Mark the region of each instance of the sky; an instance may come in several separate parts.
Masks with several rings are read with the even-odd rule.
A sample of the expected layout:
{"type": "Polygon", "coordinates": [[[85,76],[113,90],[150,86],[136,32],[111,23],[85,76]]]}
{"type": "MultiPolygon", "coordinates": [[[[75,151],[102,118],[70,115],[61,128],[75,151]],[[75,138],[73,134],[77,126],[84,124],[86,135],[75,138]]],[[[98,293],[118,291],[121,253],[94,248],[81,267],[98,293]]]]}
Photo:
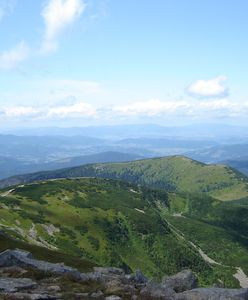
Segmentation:
{"type": "Polygon", "coordinates": [[[248,125],[248,93],[247,89],[248,67],[248,17],[248,0],[242,0],[125,0],[0,0],[0,124],[1,128],[16,127],[110,125],[118,124],[155,123],[168,126],[181,125],[192,123],[224,123],[242,125],[248,125]]]}

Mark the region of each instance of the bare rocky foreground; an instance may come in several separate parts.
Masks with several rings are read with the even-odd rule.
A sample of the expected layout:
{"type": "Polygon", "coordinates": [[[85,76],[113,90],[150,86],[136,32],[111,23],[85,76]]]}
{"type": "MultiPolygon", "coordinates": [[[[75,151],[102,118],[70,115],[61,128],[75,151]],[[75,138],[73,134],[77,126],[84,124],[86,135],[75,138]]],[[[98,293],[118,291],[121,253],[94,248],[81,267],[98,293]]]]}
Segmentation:
{"type": "Polygon", "coordinates": [[[6,300],[21,299],[25,300],[54,299],[95,299],[118,300],[122,299],[139,300],[173,299],[178,300],[231,300],[229,299],[241,300],[248,299],[248,289],[201,288],[197,288],[197,279],[193,273],[189,270],[185,270],[173,276],[164,277],[161,283],[157,283],[147,280],[141,272],[137,271],[133,274],[126,274],[122,269],[114,268],[106,268],[96,267],[91,273],[81,273],[75,269],[66,266],[62,264],[54,264],[37,260],[32,257],[31,253],[17,249],[4,251],[0,255],[0,299],[6,300]]]}

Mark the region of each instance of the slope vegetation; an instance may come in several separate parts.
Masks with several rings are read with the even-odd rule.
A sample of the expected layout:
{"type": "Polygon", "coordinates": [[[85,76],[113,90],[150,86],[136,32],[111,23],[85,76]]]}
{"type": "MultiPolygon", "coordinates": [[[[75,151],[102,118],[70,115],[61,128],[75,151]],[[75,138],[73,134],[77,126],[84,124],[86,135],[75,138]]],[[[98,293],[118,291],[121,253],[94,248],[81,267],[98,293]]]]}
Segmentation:
{"type": "Polygon", "coordinates": [[[167,157],[135,161],[123,163],[112,163],[87,165],[78,167],[47,172],[43,172],[13,177],[7,179],[0,182],[1,187],[55,178],[91,177],[97,177],[123,180],[138,184],[144,185],[149,187],[161,189],[173,192],[185,192],[193,194],[202,194],[209,195],[220,200],[235,200],[244,198],[248,196],[248,178],[232,168],[222,165],[207,165],[182,156],[167,157]]]}
{"type": "MultiPolygon", "coordinates": [[[[87,259],[102,265],[109,265],[122,267],[127,270],[141,269],[145,274],[158,278],[163,274],[172,274],[186,268],[192,268],[199,276],[202,284],[212,284],[220,279],[228,286],[238,286],[238,282],[232,277],[236,265],[226,266],[217,265],[213,266],[204,260],[197,249],[174,228],[168,217],[173,216],[174,209],[170,203],[173,195],[161,191],[138,187],[128,183],[103,179],[86,178],[82,179],[72,179],[47,181],[14,188],[8,191],[2,191],[0,199],[1,207],[0,211],[1,229],[6,234],[15,238],[31,244],[45,247],[52,250],[57,250],[68,255],[72,255],[87,259]]],[[[230,235],[227,240],[232,243],[230,235]]],[[[243,247],[242,254],[247,253],[243,247]]]]}

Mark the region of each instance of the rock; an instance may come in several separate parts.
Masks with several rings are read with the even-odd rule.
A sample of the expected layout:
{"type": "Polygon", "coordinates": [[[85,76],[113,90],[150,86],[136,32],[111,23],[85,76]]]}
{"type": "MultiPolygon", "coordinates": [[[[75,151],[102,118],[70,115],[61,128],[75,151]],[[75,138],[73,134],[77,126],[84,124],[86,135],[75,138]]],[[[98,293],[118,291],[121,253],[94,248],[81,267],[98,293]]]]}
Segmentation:
{"type": "Polygon", "coordinates": [[[106,270],[109,269],[113,269],[111,268],[102,268],[102,270],[99,269],[101,268],[94,268],[103,272],[93,272],[81,274],[81,281],[87,282],[88,281],[94,281],[100,283],[105,286],[106,286],[111,282],[115,282],[115,280],[118,280],[120,284],[130,284],[134,282],[133,279],[134,279],[133,275],[130,277],[124,274],[120,274],[120,272],[118,271],[106,270]],[[83,280],[84,276],[86,278],[83,280]]]}
{"type": "Polygon", "coordinates": [[[47,289],[48,292],[57,293],[61,291],[61,288],[60,287],[56,285],[51,285],[53,286],[48,286],[47,289]]]}
{"type": "Polygon", "coordinates": [[[0,267],[6,267],[17,266],[25,268],[32,268],[37,269],[41,271],[53,273],[61,275],[63,274],[67,274],[76,279],[80,280],[81,278],[80,272],[70,267],[66,266],[62,263],[56,263],[56,264],[43,261],[34,259],[31,253],[21,250],[18,249],[14,250],[7,250],[1,253],[0,254],[0,267]]]}
{"type": "Polygon", "coordinates": [[[170,287],[175,290],[174,291],[178,293],[181,292],[188,290],[190,290],[197,287],[197,279],[193,272],[190,270],[184,270],[174,276],[164,277],[162,281],[162,285],[169,287],[170,287]]]}
{"type": "Polygon", "coordinates": [[[89,293],[77,293],[73,296],[75,296],[75,299],[80,299],[78,300],[87,299],[88,300],[90,296],[89,297],[89,293]]]}
{"type": "Polygon", "coordinates": [[[81,273],[80,276],[80,282],[84,282],[95,281],[99,281],[99,276],[96,275],[98,274],[92,273],[81,273]]]}
{"type": "Polygon", "coordinates": [[[174,299],[173,296],[175,293],[173,289],[172,288],[157,284],[150,282],[140,291],[141,299],[144,300],[169,300],[174,299]]]}
{"type": "Polygon", "coordinates": [[[111,267],[95,267],[93,268],[95,272],[107,275],[125,275],[125,273],[123,269],[111,267]]]}
{"type": "Polygon", "coordinates": [[[0,254],[0,299],[4,299],[31,300],[57,300],[65,299],[69,294],[70,299],[104,300],[120,300],[124,299],[139,300],[243,300],[248,300],[248,289],[229,289],[213,287],[211,288],[196,288],[197,280],[194,274],[189,270],[185,270],[173,276],[164,277],[161,284],[151,282],[147,282],[146,277],[139,270],[131,275],[118,268],[95,268],[94,272],[80,274],[79,271],[61,264],[54,264],[34,259],[30,253],[22,250],[8,250],[0,254]],[[31,268],[45,272],[41,274],[38,272],[29,272],[31,268]],[[22,278],[35,275],[36,282],[29,278],[22,278]],[[74,284],[75,278],[80,279],[74,284]]]}
{"type": "MultiPolygon", "coordinates": [[[[38,294],[20,293],[12,293],[10,294],[5,294],[5,296],[9,296],[9,299],[22,300],[57,300],[62,299],[57,297],[45,294],[38,294]]],[[[7,297],[6,299],[8,299],[7,297]]]]}
{"type": "Polygon", "coordinates": [[[248,289],[233,289],[213,288],[197,288],[199,289],[195,289],[181,293],[176,295],[175,299],[178,300],[247,300],[248,298],[248,289]]]}
{"type": "Polygon", "coordinates": [[[140,270],[137,270],[134,275],[134,281],[137,283],[144,284],[142,283],[147,283],[148,280],[147,279],[140,270]]]}
{"type": "Polygon", "coordinates": [[[99,292],[92,293],[89,298],[89,299],[93,299],[104,300],[105,299],[104,295],[102,291],[97,291],[99,292]]]}
{"type": "Polygon", "coordinates": [[[116,279],[113,280],[106,283],[106,289],[105,291],[106,293],[112,295],[110,294],[121,296],[131,296],[135,294],[136,290],[135,286],[131,284],[123,284],[120,280],[116,279]]]}
{"type": "Polygon", "coordinates": [[[124,276],[127,282],[128,281],[129,282],[134,281],[134,277],[135,278],[133,274],[127,274],[124,276]]]}
{"type": "Polygon", "coordinates": [[[18,278],[25,274],[26,273],[28,272],[24,269],[20,267],[15,266],[11,266],[13,267],[0,268],[0,276],[4,273],[6,278],[6,274],[9,277],[18,277],[18,278]]]}
{"type": "Polygon", "coordinates": [[[34,287],[37,285],[36,282],[35,282],[28,278],[0,278],[0,291],[9,292],[14,292],[23,289],[29,289],[34,287]]]}

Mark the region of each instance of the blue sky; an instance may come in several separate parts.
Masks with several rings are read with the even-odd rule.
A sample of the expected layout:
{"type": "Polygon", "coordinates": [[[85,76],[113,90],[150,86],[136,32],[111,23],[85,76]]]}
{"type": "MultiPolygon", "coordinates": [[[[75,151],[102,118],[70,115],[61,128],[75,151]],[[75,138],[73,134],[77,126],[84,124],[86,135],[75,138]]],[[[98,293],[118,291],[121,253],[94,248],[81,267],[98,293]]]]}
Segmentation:
{"type": "Polygon", "coordinates": [[[151,1],[135,0],[0,0],[0,123],[1,127],[22,126],[42,126],[46,125],[67,126],[99,124],[142,123],[157,123],[167,125],[180,125],[197,122],[221,122],[247,125],[248,101],[247,85],[248,71],[248,18],[248,2],[244,0],[157,0],[151,1]]]}

